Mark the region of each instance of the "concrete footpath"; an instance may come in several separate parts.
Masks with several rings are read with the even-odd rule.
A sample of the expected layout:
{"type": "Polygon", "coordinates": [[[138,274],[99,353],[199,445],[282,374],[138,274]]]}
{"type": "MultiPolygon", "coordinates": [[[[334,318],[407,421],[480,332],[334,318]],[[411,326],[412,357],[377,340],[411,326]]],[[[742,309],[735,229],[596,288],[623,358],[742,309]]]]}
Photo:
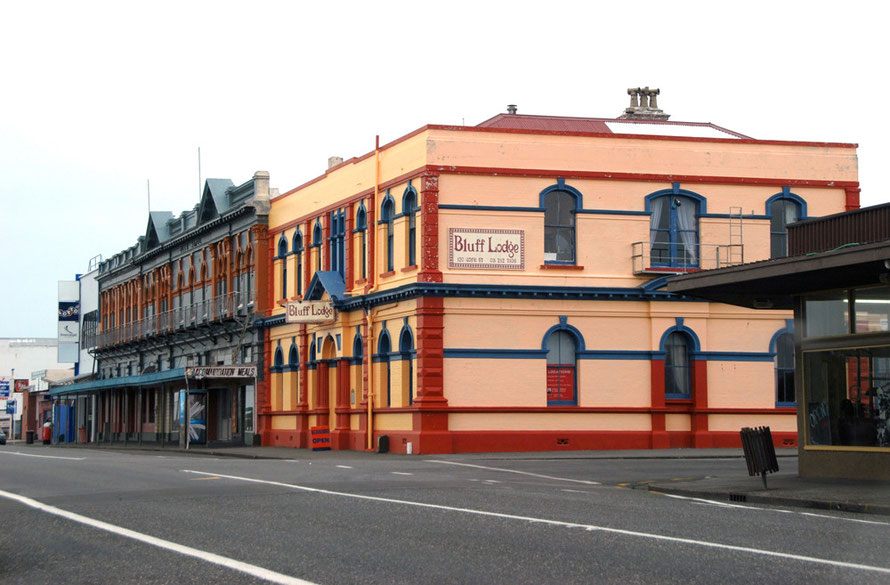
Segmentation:
{"type": "MultiPolygon", "coordinates": [[[[798,477],[795,472],[782,471],[784,460],[797,459],[797,448],[776,448],[780,471],[774,474],[768,474],[766,490],[760,476],[748,476],[742,448],[734,449],[682,449],[497,453],[470,453],[451,455],[436,455],[436,459],[449,458],[464,461],[482,460],[491,461],[529,460],[664,459],[714,459],[735,458],[739,459],[738,472],[722,476],[710,476],[699,479],[658,481],[637,486],[654,492],[726,502],[797,507],[827,510],[837,510],[890,516],[890,482],[831,479],[810,479],[798,477]]],[[[421,455],[384,454],[362,451],[332,451],[314,452],[310,450],[284,447],[192,447],[188,450],[175,447],[163,447],[143,444],[55,445],[47,447],[41,444],[26,445],[24,441],[11,441],[6,448],[132,450],[176,452],[188,455],[256,459],[333,459],[395,457],[424,457],[421,455]]]]}

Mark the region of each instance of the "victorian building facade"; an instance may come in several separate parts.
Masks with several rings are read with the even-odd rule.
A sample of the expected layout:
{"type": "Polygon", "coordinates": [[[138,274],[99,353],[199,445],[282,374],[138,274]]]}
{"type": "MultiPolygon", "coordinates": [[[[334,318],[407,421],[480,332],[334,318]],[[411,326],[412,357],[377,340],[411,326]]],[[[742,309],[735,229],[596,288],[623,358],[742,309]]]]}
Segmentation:
{"type": "Polygon", "coordinates": [[[672,122],[655,106],[652,91],[637,90],[621,119],[517,115],[515,107],[475,127],[425,126],[361,157],[336,162],[323,176],[271,199],[265,348],[270,376],[259,383],[259,425],[263,444],[312,447],[312,428],[328,429],[334,449],[375,449],[384,435],[392,451],[422,453],[535,450],[738,446],[740,427],[769,424],[779,445],[797,444],[791,311],[758,311],[703,301],[663,290],[670,275],[784,255],[787,222],[859,207],[855,145],[756,140],[711,124],[672,122]]]}
{"type": "Polygon", "coordinates": [[[256,383],[263,378],[260,334],[255,320],[266,312],[267,228],[270,193],[268,172],[257,172],[252,179],[237,187],[228,179],[207,179],[199,205],[175,217],[171,212],[150,212],[146,232],[135,245],[100,263],[96,277],[99,287],[98,327],[92,349],[97,361],[96,380],[53,388],[53,400],[89,411],[73,415],[85,422],[80,441],[145,441],[169,444],[254,444],[256,435],[256,383]]]}

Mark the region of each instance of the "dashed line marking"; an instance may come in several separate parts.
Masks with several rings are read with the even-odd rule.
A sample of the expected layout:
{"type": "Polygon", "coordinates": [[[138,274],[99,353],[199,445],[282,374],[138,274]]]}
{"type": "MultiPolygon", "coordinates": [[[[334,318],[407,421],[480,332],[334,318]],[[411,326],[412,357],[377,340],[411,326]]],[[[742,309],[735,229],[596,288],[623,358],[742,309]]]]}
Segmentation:
{"type": "Polygon", "coordinates": [[[437,463],[449,465],[454,465],[507,473],[511,473],[546,479],[578,483],[589,485],[602,485],[598,482],[589,480],[582,480],[558,477],[516,470],[490,467],[480,465],[458,462],[439,460],[425,460],[429,463],[437,463]]]}

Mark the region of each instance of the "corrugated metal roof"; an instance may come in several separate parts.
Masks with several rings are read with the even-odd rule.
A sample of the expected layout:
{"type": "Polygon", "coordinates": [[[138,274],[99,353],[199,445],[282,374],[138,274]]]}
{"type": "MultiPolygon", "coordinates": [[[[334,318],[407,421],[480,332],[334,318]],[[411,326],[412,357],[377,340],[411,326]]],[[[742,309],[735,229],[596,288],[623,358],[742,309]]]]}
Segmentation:
{"type": "Polygon", "coordinates": [[[678,122],[651,120],[634,120],[603,118],[587,118],[509,114],[500,114],[479,124],[478,127],[555,132],[573,132],[667,136],[706,138],[744,139],[749,137],[720,127],[710,123],[678,122]]]}

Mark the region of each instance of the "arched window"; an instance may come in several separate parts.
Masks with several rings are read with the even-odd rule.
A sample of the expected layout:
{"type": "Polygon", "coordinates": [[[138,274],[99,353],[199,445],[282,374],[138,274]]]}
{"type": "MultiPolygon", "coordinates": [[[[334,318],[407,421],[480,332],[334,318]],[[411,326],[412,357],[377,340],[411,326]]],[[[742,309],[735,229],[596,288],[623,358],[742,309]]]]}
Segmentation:
{"type": "Polygon", "coordinates": [[[363,359],[363,339],[360,334],[356,334],[354,338],[353,345],[353,363],[361,363],[363,359]]]}
{"type": "Polygon", "coordinates": [[[367,279],[367,213],[363,203],[361,203],[356,214],[356,230],[359,234],[360,242],[360,279],[367,279]]]}
{"type": "Polygon", "coordinates": [[[289,351],[288,366],[293,370],[299,369],[299,361],[298,352],[296,344],[292,342],[289,351]]]}
{"type": "Polygon", "coordinates": [[[794,383],[794,370],[795,352],[793,334],[789,332],[783,332],[778,335],[775,340],[775,368],[776,390],[776,401],[777,405],[793,405],[796,403],[794,383]]]}
{"type": "Polygon", "coordinates": [[[284,362],[283,353],[279,344],[275,351],[273,365],[277,369],[283,368],[284,362]]]}
{"type": "MultiPolygon", "coordinates": [[[[545,190],[541,196],[541,204],[545,211],[544,224],[544,240],[545,246],[544,255],[545,263],[555,263],[574,264],[576,260],[576,251],[575,215],[579,205],[579,197],[568,189],[555,187],[545,190]]],[[[565,187],[561,182],[559,186],[565,187]]]]}
{"type": "Polygon", "coordinates": [[[342,209],[332,211],[330,216],[331,224],[331,234],[329,240],[330,244],[331,270],[340,273],[341,277],[345,275],[345,211],[342,209]]]}
{"type": "Polygon", "coordinates": [[[665,397],[671,399],[691,399],[690,355],[691,344],[688,336],[680,331],[672,331],[664,341],[665,359],[665,397]]]}
{"type": "Polygon", "coordinates": [[[568,329],[556,329],[546,339],[545,348],[547,352],[547,397],[548,405],[554,405],[577,404],[576,382],[577,364],[576,359],[577,339],[568,329]]]}
{"type": "Polygon", "coordinates": [[[414,375],[412,354],[413,350],[413,336],[410,329],[407,325],[402,330],[399,342],[399,348],[400,356],[403,361],[407,361],[407,384],[409,405],[413,404],[413,393],[414,395],[413,379],[414,375]]]}
{"type": "Polygon", "coordinates": [[[652,266],[673,267],[697,267],[699,262],[699,237],[698,220],[702,198],[692,193],[676,190],[675,191],[659,192],[647,197],[647,210],[651,212],[650,223],[650,258],[652,266]]]}
{"type": "Polygon", "coordinates": [[[385,224],[385,244],[386,272],[394,271],[394,248],[393,244],[394,232],[393,222],[394,218],[394,203],[392,197],[388,195],[381,206],[381,222],[385,224]]]}
{"type": "Polygon", "coordinates": [[[412,187],[409,187],[404,196],[403,201],[403,212],[407,217],[407,232],[406,237],[407,265],[412,266],[416,265],[416,214],[417,210],[416,203],[416,193],[412,187]]]}
{"type": "Polygon", "coordinates": [[[295,291],[296,295],[302,295],[303,293],[302,287],[303,259],[303,239],[301,231],[298,228],[295,232],[293,239],[293,252],[296,256],[295,261],[295,268],[296,272],[295,277],[295,291]]]}
{"type": "Polygon", "coordinates": [[[316,270],[323,270],[322,247],[323,249],[322,242],[323,237],[322,234],[322,228],[320,220],[316,219],[313,229],[312,242],[312,246],[317,249],[317,265],[316,270]]]}
{"type": "Polygon", "coordinates": [[[282,233],[278,243],[278,257],[281,262],[281,298],[286,299],[287,297],[287,265],[288,243],[283,233],[282,233]]]}
{"type": "Polygon", "coordinates": [[[390,361],[391,347],[390,337],[387,331],[383,330],[380,335],[378,346],[378,359],[386,365],[382,368],[381,376],[385,377],[385,381],[381,382],[381,386],[385,383],[386,393],[386,405],[391,407],[391,365],[390,361]]]}
{"type": "Polygon", "coordinates": [[[783,192],[772,197],[767,202],[767,212],[770,217],[770,248],[771,258],[786,257],[788,252],[787,243],[787,225],[803,218],[805,214],[805,205],[801,198],[793,194],[786,188],[783,192]]]}

